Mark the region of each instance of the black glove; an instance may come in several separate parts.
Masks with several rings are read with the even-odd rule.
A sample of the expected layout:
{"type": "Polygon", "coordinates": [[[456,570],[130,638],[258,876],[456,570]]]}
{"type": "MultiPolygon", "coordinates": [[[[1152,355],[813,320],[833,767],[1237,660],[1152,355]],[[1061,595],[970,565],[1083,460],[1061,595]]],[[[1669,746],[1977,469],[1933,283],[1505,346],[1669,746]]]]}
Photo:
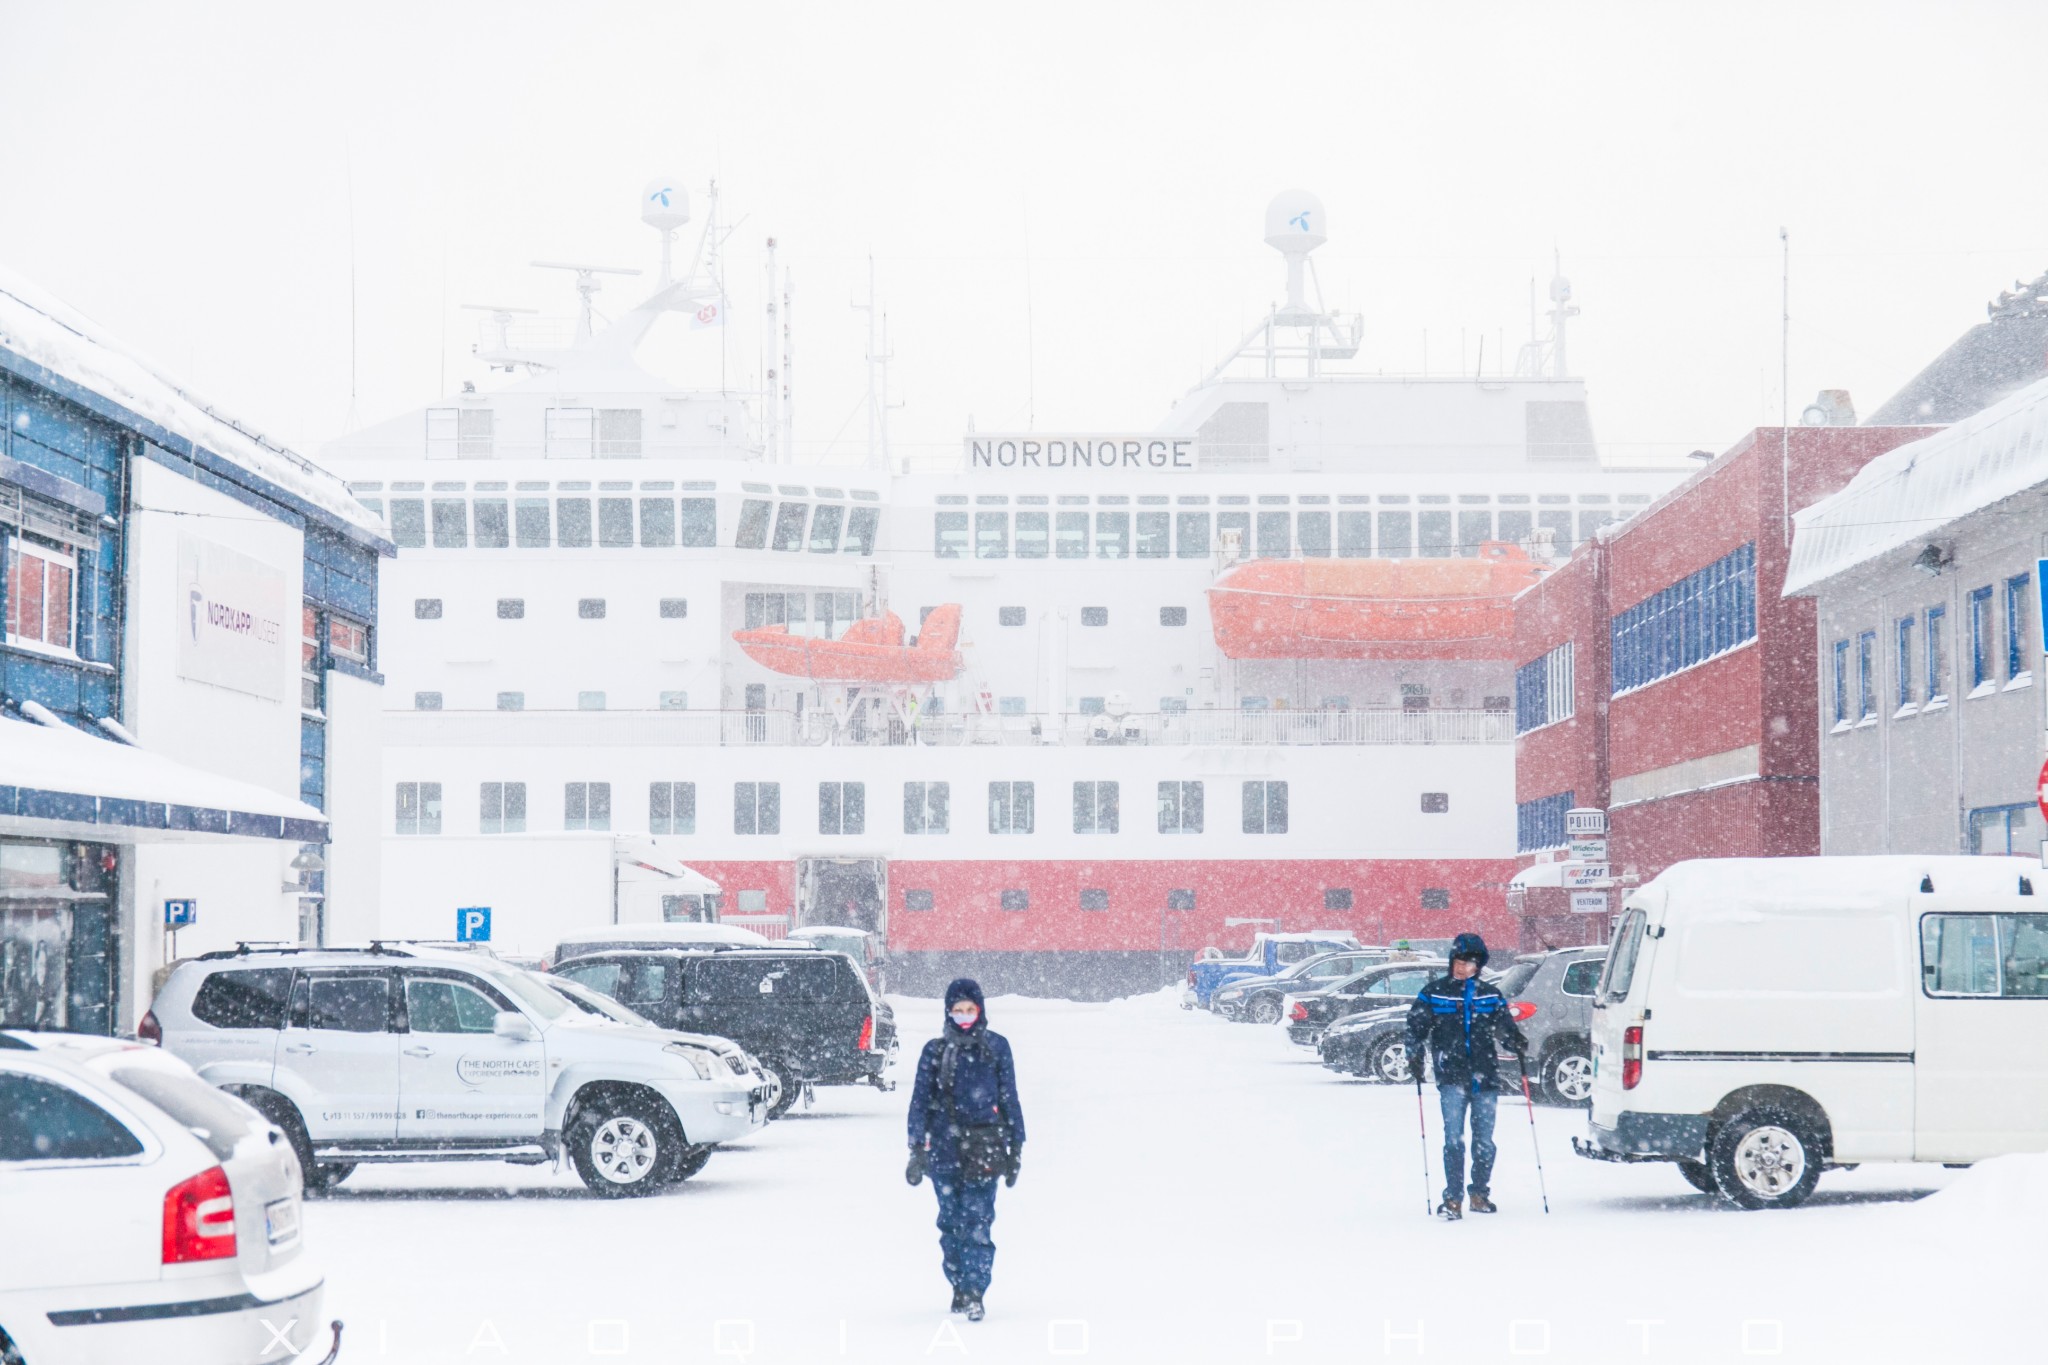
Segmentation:
{"type": "Polygon", "coordinates": [[[1014,1188],[1021,1168],[1022,1144],[1016,1144],[1007,1148],[1004,1181],[1006,1188],[1014,1188]]]}
{"type": "Polygon", "coordinates": [[[911,1147],[908,1162],[905,1171],[905,1178],[908,1185],[915,1187],[921,1184],[927,1172],[927,1158],[925,1150],[920,1147],[911,1147]]]}

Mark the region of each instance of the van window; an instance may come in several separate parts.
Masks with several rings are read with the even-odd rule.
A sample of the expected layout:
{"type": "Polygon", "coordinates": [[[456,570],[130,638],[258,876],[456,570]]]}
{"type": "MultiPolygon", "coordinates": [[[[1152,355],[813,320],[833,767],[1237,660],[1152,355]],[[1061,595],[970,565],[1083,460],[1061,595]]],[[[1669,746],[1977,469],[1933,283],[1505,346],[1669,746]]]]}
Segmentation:
{"type": "Polygon", "coordinates": [[[1973,915],[1941,914],[1924,916],[1921,923],[1923,985],[1928,995],[2048,999],[2048,915],[1973,915]]]}
{"type": "Polygon", "coordinates": [[[557,974],[607,996],[617,998],[621,969],[621,964],[616,961],[602,961],[559,966],[555,969],[557,974]]]}
{"type": "Polygon", "coordinates": [[[1646,915],[1638,909],[1626,913],[1613,941],[1606,959],[1596,1001],[1602,1005],[1625,1000],[1629,993],[1646,925],[1646,915]]]}

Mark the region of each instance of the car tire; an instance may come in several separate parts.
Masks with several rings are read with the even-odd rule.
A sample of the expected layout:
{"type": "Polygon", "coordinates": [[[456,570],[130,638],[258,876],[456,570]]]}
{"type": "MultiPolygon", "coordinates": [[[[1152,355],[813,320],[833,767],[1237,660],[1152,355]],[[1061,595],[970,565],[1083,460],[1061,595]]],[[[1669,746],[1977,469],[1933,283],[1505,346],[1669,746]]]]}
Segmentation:
{"type": "Polygon", "coordinates": [[[715,1150],[715,1144],[702,1144],[685,1148],[676,1160],[671,1176],[672,1183],[678,1183],[693,1176],[702,1170],[715,1150]]]}
{"type": "Polygon", "coordinates": [[[1544,1097],[1551,1104],[1567,1107],[1585,1107],[1590,1105],[1593,1085],[1593,1068],[1590,1053],[1584,1044],[1573,1042],[1556,1047],[1546,1057],[1541,1067],[1540,1082],[1544,1097]]]}
{"type": "Polygon", "coordinates": [[[1241,1012],[1241,1017],[1246,1021],[1253,1024],[1270,1026],[1280,1021],[1280,1000],[1272,995],[1259,995],[1246,1002],[1241,1012]]]}
{"type": "Polygon", "coordinates": [[[1708,1195],[1718,1195],[1719,1192],[1710,1169],[1705,1162],[1696,1160],[1681,1160],[1675,1163],[1681,1175],[1695,1190],[1708,1195]]]}
{"type": "Polygon", "coordinates": [[[1823,1153],[1806,1117],[1778,1105],[1759,1105],[1744,1110],[1717,1125],[1709,1143],[1708,1165],[1719,1195],[1745,1209],[1788,1208],[1800,1204],[1812,1193],[1821,1172],[1823,1153]]]}
{"type": "Polygon", "coordinates": [[[581,1109],[564,1137],[579,1178],[592,1193],[605,1198],[639,1197],[655,1193],[675,1180],[674,1169],[687,1153],[675,1125],[656,1100],[636,1095],[603,1098],[581,1109]]]}
{"type": "Polygon", "coordinates": [[[1400,1033],[1392,1033],[1372,1043],[1368,1049],[1363,1073],[1378,1082],[1397,1085],[1407,1082],[1410,1078],[1406,1039],[1400,1033]]]}
{"type": "Polygon", "coordinates": [[[757,1061],[763,1072],[773,1076],[779,1084],[779,1093],[769,1108],[767,1117],[772,1121],[785,1115],[798,1099],[801,1087],[790,1067],[780,1057],[759,1057],[757,1061]]]}
{"type": "Polygon", "coordinates": [[[303,1119],[291,1101],[273,1091],[260,1090],[239,1092],[239,1097],[263,1114],[284,1133],[300,1165],[304,1193],[310,1196],[328,1192],[348,1177],[355,1168],[355,1163],[339,1162],[322,1163],[315,1160],[313,1147],[303,1119]]]}

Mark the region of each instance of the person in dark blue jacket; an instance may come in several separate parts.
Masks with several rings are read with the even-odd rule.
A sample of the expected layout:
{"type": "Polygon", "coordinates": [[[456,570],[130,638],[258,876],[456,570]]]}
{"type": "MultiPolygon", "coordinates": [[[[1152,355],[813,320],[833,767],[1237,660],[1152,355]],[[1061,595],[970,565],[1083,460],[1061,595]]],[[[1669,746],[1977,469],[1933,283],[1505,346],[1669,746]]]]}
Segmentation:
{"type": "Polygon", "coordinates": [[[1452,941],[1448,973],[1426,986],[1410,1009],[1406,1023],[1409,1072],[1419,1087],[1426,1054],[1435,1071],[1444,1130],[1443,1158],[1446,1184],[1438,1214],[1447,1220],[1461,1219],[1467,1192],[1464,1137],[1468,1116],[1471,1130],[1470,1208],[1477,1214],[1497,1211],[1490,1198],[1490,1178],[1496,1154],[1493,1136],[1500,1085],[1497,1056],[1503,1048],[1524,1059],[1528,1045],[1501,992],[1479,978],[1489,955],[1481,935],[1463,932],[1452,941]]]}
{"type": "Polygon", "coordinates": [[[953,980],[944,994],[946,1017],[942,1036],[927,1042],[920,1056],[908,1114],[909,1161],[905,1179],[914,1187],[930,1172],[936,1193],[944,1272],[953,1289],[952,1310],[979,1322],[984,1315],[983,1299],[990,1281],[995,1248],[990,1236],[998,1176],[1013,1188],[1019,1171],[1025,1131],[1010,1045],[1004,1037],[988,1029],[983,993],[975,980],[953,980]]]}

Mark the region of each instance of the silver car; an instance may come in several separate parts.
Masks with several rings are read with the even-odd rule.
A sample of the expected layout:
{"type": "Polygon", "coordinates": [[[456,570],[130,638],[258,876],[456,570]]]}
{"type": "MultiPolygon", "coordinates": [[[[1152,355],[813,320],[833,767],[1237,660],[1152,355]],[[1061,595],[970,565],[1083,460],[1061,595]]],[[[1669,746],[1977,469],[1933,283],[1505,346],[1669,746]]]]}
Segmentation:
{"type": "Polygon", "coordinates": [[[1603,945],[1560,949],[1519,956],[1500,982],[1503,990],[1518,1007],[1515,1011],[1528,1043],[1532,1085],[1539,1086],[1543,1098],[1556,1105],[1581,1106],[1590,1102],[1593,1077],[1590,1047],[1591,1001],[1607,951],[1603,945]]]}

